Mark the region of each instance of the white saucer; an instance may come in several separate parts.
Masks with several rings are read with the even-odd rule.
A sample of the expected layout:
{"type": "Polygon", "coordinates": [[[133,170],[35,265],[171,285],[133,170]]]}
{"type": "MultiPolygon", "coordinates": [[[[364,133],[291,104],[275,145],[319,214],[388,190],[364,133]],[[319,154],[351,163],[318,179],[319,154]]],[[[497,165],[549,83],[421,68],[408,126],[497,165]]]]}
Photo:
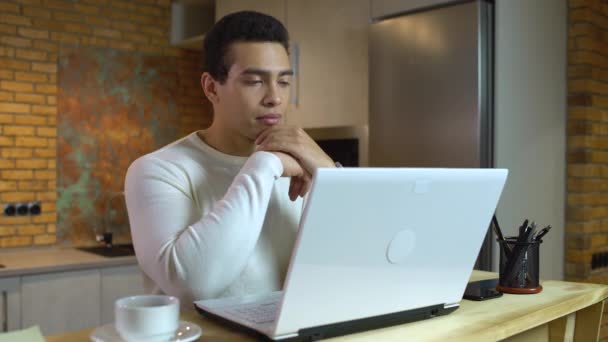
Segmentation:
{"type": "MultiPolygon", "coordinates": [[[[197,325],[193,323],[185,321],[180,321],[178,329],[174,338],[169,341],[174,342],[183,342],[194,341],[203,334],[201,328],[197,325]]],[[[92,342],[124,342],[116,330],[114,324],[106,324],[106,325],[96,328],[92,333],[90,337],[92,342]]]]}

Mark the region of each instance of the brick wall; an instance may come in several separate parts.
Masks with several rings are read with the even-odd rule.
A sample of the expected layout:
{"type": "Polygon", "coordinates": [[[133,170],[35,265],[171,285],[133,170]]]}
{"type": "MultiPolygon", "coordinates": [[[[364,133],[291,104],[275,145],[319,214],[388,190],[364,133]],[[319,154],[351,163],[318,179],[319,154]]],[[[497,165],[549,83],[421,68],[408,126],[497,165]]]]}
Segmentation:
{"type": "MultiPolygon", "coordinates": [[[[566,263],[565,276],[567,280],[608,284],[608,267],[592,267],[593,253],[608,252],[608,3],[603,0],[569,0],[568,49],[568,119],[567,138],[568,142],[567,169],[567,203],[565,247],[566,263]]],[[[602,324],[601,339],[608,340],[608,312],[605,312],[602,324]]]]}
{"type": "Polygon", "coordinates": [[[176,100],[181,130],[176,138],[208,124],[210,117],[208,107],[203,105],[203,96],[198,85],[200,53],[173,48],[168,43],[170,19],[170,0],[1,0],[0,5],[0,205],[9,202],[41,201],[43,210],[41,215],[8,217],[0,215],[0,247],[7,247],[56,244],[57,215],[56,210],[57,188],[57,79],[58,61],[62,48],[75,46],[109,48],[162,56],[171,56],[177,59],[179,96],[176,100]]]}

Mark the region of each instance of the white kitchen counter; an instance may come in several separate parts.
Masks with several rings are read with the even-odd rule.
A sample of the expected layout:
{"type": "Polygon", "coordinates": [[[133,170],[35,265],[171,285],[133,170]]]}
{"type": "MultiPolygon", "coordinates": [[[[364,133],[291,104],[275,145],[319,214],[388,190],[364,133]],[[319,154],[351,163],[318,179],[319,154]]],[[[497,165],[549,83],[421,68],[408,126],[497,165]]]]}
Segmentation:
{"type": "Polygon", "coordinates": [[[31,274],[53,272],[82,269],[106,267],[135,264],[137,263],[135,256],[115,257],[105,257],[91,253],[82,251],[71,247],[58,247],[12,249],[4,251],[0,251],[0,263],[6,267],[0,269],[0,278],[12,276],[17,276],[31,274]]]}

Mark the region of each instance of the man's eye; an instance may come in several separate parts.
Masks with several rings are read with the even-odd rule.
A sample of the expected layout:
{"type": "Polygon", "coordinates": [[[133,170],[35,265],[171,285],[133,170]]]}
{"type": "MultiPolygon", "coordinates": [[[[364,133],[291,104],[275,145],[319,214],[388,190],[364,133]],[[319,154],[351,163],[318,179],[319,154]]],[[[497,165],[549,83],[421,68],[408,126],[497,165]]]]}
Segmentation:
{"type": "Polygon", "coordinates": [[[246,80],[243,82],[247,85],[258,85],[264,83],[260,80],[246,80]]]}
{"type": "Polygon", "coordinates": [[[282,80],[278,82],[280,86],[285,86],[285,87],[290,85],[290,82],[285,80],[282,80]]]}

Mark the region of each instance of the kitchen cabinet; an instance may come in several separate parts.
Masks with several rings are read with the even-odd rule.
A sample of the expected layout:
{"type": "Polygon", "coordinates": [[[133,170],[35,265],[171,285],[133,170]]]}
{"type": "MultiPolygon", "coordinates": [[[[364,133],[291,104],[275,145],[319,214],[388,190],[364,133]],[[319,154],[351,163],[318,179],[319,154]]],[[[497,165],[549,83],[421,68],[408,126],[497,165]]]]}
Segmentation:
{"type": "Polygon", "coordinates": [[[21,328],[21,313],[20,290],[20,277],[12,277],[8,278],[4,278],[0,279],[0,315],[1,331],[4,332],[21,328]]]}
{"type": "Polygon", "coordinates": [[[202,50],[202,43],[205,34],[214,23],[215,17],[215,13],[214,8],[215,4],[215,0],[198,0],[194,1],[171,1],[171,16],[169,40],[170,44],[176,47],[187,49],[202,50]]]}
{"type": "Polygon", "coordinates": [[[287,13],[286,20],[292,44],[292,63],[297,75],[294,83],[290,109],[287,115],[287,123],[304,128],[311,128],[367,125],[368,111],[368,52],[369,2],[365,0],[287,0],[287,13]]]}
{"type": "Polygon", "coordinates": [[[368,0],[273,0],[267,1],[223,0],[216,2],[216,20],[226,14],[240,10],[254,10],[274,16],[285,24],[290,34],[290,54],[292,66],[296,74],[292,87],[291,102],[285,119],[288,124],[306,128],[338,127],[345,126],[366,126],[368,118],[368,36],[370,12],[368,0]]]}
{"type": "Polygon", "coordinates": [[[215,5],[215,20],[217,21],[226,15],[234,12],[246,10],[255,11],[269,15],[270,15],[285,23],[285,0],[262,0],[258,1],[244,0],[218,0],[215,5]]]}
{"type": "Polygon", "coordinates": [[[129,265],[125,266],[101,268],[101,324],[106,324],[114,321],[114,302],[120,298],[135,295],[144,294],[143,281],[141,271],[137,265],[129,265]]]}
{"type": "Polygon", "coordinates": [[[77,330],[100,325],[101,321],[100,316],[101,290],[100,292],[101,274],[99,269],[82,270],[22,276],[20,285],[21,311],[21,326],[25,328],[34,325],[39,325],[42,333],[45,335],[77,330]]]}
{"type": "Polygon", "coordinates": [[[106,324],[114,321],[114,303],[116,299],[133,295],[144,294],[142,273],[136,263],[117,266],[105,267],[97,267],[71,271],[48,272],[35,274],[0,278],[0,322],[2,331],[11,331],[38,325],[44,335],[62,333],[106,324]]]}

